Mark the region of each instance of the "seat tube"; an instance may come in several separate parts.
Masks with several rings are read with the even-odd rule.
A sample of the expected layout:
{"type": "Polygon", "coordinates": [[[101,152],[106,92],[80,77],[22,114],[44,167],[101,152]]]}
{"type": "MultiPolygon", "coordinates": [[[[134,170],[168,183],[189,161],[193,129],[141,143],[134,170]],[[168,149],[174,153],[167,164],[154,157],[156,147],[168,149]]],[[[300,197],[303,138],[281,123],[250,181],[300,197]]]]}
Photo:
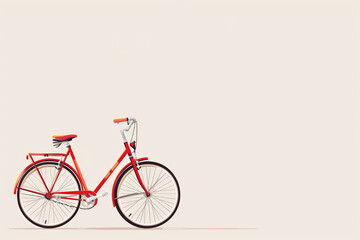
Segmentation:
{"type": "Polygon", "coordinates": [[[70,145],[68,146],[69,152],[71,156],[77,172],[81,182],[81,184],[84,188],[87,192],[88,190],[88,189],[84,180],[83,176],[79,167],[75,158],[74,154],[70,145]]]}

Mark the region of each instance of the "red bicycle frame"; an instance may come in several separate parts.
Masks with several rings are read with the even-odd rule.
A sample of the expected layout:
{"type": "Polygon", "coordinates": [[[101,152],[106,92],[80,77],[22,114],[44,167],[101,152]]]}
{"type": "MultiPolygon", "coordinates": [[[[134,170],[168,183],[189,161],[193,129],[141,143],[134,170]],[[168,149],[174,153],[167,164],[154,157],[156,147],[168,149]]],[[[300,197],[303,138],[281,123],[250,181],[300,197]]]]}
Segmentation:
{"type": "MultiPolygon", "coordinates": [[[[26,167],[23,171],[19,176],[16,182],[14,190],[14,194],[16,194],[18,188],[19,189],[23,190],[46,196],[46,197],[51,198],[56,194],[80,195],[85,194],[88,198],[91,194],[95,196],[121,162],[127,154],[130,159],[130,163],[126,164],[121,170],[116,178],[114,183],[113,188],[112,194],[114,194],[115,183],[120,174],[131,164],[134,169],[135,173],[138,180],[145,193],[148,195],[149,193],[142,181],[142,180],[139,174],[136,161],[140,161],[147,160],[147,157],[136,159],[133,156],[130,148],[128,142],[124,142],[125,146],[125,150],[95,189],[94,191],[89,191],[86,184],[80,169],[70,145],[68,145],[68,149],[66,154],[58,153],[29,153],[27,156],[27,160],[29,156],[32,162],[27,168],[26,167]],[[79,179],[81,186],[81,191],[52,192],[54,186],[64,165],[65,164],[73,170],[79,179]],[[19,187],[19,181],[24,172],[32,166],[35,166],[36,170],[40,176],[40,178],[44,184],[47,191],[46,194],[19,187]],[[47,186],[39,170],[36,165],[39,162],[45,161],[48,160],[52,160],[59,161],[61,164],[54,181],[51,186],[47,186]],[[33,156],[42,156],[47,157],[51,156],[58,157],[64,157],[64,160],[54,159],[49,158],[36,161],[34,161],[33,156]],[[65,162],[70,154],[74,164],[75,169],[65,162]]],[[[61,197],[62,199],[77,200],[79,201],[80,199],[65,197],[61,197]]],[[[113,204],[115,207],[114,196],[112,198],[113,204]]]]}

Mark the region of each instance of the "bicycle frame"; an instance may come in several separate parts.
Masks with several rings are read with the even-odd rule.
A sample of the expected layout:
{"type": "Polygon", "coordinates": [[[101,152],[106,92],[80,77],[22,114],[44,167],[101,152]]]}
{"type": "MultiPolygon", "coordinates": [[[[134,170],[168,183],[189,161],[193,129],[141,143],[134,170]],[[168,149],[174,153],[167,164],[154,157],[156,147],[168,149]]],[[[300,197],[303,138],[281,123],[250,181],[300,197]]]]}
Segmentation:
{"type": "MultiPolygon", "coordinates": [[[[27,168],[26,167],[23,171],[19,176],[16,182],[14,190],[15,195],[18,189],[28,191],[42,195],[44,195],[50,198],[54,197],[54,195],[65,195],[63,194],[72,195],[80,195],[84,194],[89,198],[91,193],[91,195],[95,196],[124,158],[127,154],[130,159],[130,163],[129,163],[123,167],[116,178],[114,183],[113,190],[115,185],[116,180],[119,176],[128,166],[132,165],[139,183],[143,189],[146,194],[150,194],[149,193],[143,183],[138,171],[137,165],[137,161],[141,161],[149,159],[147,157],[136,159],[133,157],[131,150],[127,141],[124,142],[125,150],[95,189],[94,191],[89,191],[78,164],[76,160],[75,156],[70,145],[68,145],[68,149],[66,154],[58,153],[29,153],[27,156],[27,160],[29,156],[32,162],[27,168]],[[52,191],[55,184],[64,165],[65,164],[70,167],[75,173],[78,177],[81,185],[81,191],[75,191],[53,192],[52,191]],[[21,177],[26,170],[32,166],[35,166],[36,170],[40,176],[41,179],[47,191],[46,194],[25,189],[18,186],[21,177]],[[36,165],[39,162],[48,160],[55,160],[59,161],[60,168],[56,176],[54,181],[50,187],[46,185],[41,174],[36,165]],[[52,159],[45,159],[34,161],[33,156],[42,156],[47,157],[51,156],[60,157],[64,157],[64,160],[52,159]],[[74,164],[75,169],[65,162],[70,154],[74,164]]],[[[64,196],[61,199],[76,200],[81,201],[86,199],[81,199],[71,198],[64,196]]],[[[113,200],[113,204],[115,207],[114,198],[113,200]]]]}

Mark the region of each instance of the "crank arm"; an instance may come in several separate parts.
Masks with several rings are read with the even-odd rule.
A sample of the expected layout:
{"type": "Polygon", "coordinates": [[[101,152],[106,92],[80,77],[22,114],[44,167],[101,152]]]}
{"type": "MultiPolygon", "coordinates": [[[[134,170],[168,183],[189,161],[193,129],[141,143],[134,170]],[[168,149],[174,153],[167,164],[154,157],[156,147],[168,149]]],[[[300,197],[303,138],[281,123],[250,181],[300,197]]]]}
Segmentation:
{"type": "Polygon", "coordinates": [[[106,192],[101,195],[93,196],[86,199],[86,202],[90,203],[90,202],[99,198],[107,196],[108,193],[106,192]]]}

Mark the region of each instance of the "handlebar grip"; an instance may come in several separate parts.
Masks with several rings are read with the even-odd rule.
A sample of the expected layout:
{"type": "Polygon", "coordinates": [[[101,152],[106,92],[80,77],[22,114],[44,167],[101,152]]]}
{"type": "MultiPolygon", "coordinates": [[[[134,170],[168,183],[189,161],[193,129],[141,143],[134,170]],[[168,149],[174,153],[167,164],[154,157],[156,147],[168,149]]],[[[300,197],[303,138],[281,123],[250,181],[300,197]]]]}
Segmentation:
{"type": "Polygon", "coordinates": [[[119,119],[114,119],[113,122],[116,123],[124,122],[128,121],[128,118],[121,118],[119,119]]]}

